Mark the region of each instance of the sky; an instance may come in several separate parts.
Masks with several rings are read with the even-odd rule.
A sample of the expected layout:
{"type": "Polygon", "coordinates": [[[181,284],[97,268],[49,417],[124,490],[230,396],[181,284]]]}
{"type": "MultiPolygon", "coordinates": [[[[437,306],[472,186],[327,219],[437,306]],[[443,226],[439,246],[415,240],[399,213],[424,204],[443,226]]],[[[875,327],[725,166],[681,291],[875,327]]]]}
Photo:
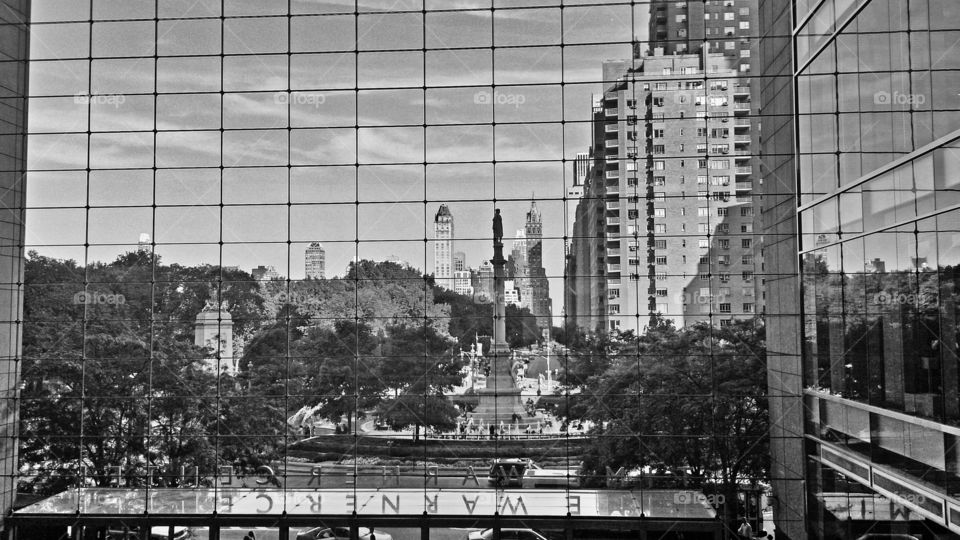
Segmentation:
{"type": "Polygon", "coordinates": [[[433,273],[433,217],[441,204],[449,204],[455,220],[455,251],[465,251],[470,268],[489,258],[493,207],[501,207],[507,240],[523,225],[533,196],[543,214],[544,262],[557,317],[562,313],[563,235],[571,229],[563,196],[573,181],[571,160],[590,147],[591,95],[600,91],[602,60],[630,58],[630,38],[645,40],[648,5],[537,7],[551,2],[499,2],[491,12],[489,2],[429,1],[424,8],[463,11],[383,13],[382,9],[421,9],[420,2],[362,1],[355,21],[352,2],[294,1],[288,36],[287,1],[226,1],[222,31],[218,1],[170,0],[161,3],[160,22],[153,23],[153,0],[94,1],[94,25],[87,24],[90,3],[79,0],[34,1],[28,154],[26,247],[50,256],[90,262],[110,260],[135,246],[140,233],[150,233],[165,263],[220,264],[246,269],[269,264],[293,280],[304,277],[303,253],[310,242],[321,241],[327,252],[327,276],[342,274],[353,257],[381,260],[394,256],[433,273]]]}

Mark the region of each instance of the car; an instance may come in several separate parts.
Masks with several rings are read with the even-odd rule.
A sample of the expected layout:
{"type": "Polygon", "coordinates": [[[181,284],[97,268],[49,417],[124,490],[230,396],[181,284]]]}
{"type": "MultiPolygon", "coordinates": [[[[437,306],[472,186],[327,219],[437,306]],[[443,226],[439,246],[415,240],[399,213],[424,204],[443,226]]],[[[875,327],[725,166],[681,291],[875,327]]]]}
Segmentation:
{"type": "Polygon", "coordinates": [[[525,471],[529,468],[538,466],[532,460],[524,458],[499,458],[494,460],[491,464],[487,480],[488,485],[500,487],[522,487],[522,481],[525,471]]]}
{"type": "MultiPolygon", "coordinates": [[[[128,530],[108,528],[106,535],[106,540],[136,540],[141,538],[140,534],[136,529],[128,530]]],[[[149,540],[168,540],[169,527],[156,526],[151,528],[149,540]]],[[[195,538],[191,530],[185,527],[175,526],[173,540],[187,540],[195,538]]],[[[101,538],[97,534],[95,527],[85,530],[83,537],[86,539],[101,538]]],[[[67,528],[68,535],[72,538],[72,527],[67,528]]]]}
{"type": "Polygon", "coordinates": [[[525,458],[504,458],[494,460],[491,464],[487,479],[488,485],[500,487],[521,487],[525,488],[546,487],[575,488],[580,486],[580,477],[577,469],[545,469],[532,460],[525,458]]]}
{"type": "MultiPolygon", "coordinates": [[[[313,527],[315,528],[303,529],[297,533],[296,540],[350,540],[350,529],[346,527],[313,527]]],[[[385,532],[376,530],[372,528],[360,528],[358,538],[365,540],[392,540],[392,536],[385,532]]]]}
{"type": "Polygon", "coordinates": [[[527,467],[522,475],[521,487],[526,488],[554,487],[565,488],[580,488],[580,478],[578,469],[549,469],[541,468],[533,462],[532,466],[527,467]]]}
{"type": "MultiPolygon", "coordinates": [[[[532,529],[524,529],[502,528],[500,531],[500,538],[504,540],[548,540],[545,536],[538,532],[532,529]]],[[[467,538],[469,540],[492,540],[494,535],[492,528],[470,532],[467,538]]]]}

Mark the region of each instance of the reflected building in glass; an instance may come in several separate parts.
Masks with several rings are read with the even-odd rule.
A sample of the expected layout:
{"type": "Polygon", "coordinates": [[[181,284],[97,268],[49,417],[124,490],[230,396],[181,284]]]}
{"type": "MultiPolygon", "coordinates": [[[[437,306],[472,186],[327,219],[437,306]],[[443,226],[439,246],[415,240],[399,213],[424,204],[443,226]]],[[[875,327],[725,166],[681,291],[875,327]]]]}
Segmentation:
{"type": "Polygon", "coordinates": [[[864,533],[909,534],[921,538],[943,538],[960,533],[960,359],[958,353],[960,310],[960,76],[960,4],[952,0],[856,0],[802,1],[793,2],[793,19],[780,2],[761,2],[764,113],[764,259],[768,265],[768,321],[770,381],[774,486],[779,528],[791,538],[855,538],[864,533]],[[793,278],[798,254],[800,282],[793,278]],[[807,497],[797,496],[804,484],[807,497]],[[791,46],[797,53],[790,64],[791,46]]]}
{"type": "Polygon", "coordinates": [[[755,28],[757,0],[695,0],[691,1],[651,0],[651,16],[649,22],[650,48],[662,48],[666,55],[708,53],[721,54],[734,59],[735,69],[743,73],[750,73],[751,50],[756,32],[755,28]]]}
{"type": "Polygon", "coordinates": [[[454,218],[448,206],[442,203],[434,216],[434,236],[435,240],[434,249],[434,265],[436,282],[449,290],[455,290],[454,271],[454,218]]]}
{"type": "MultiPolygon", "coordinates": [[[[762,343],[749,308],[752,191],[750,93],[741,83],[746,49],[738,32],[729,51],[634,56],[636,44],[649,42],[651,2],[572,2],[313,0],[33,0],[29,15],[30,49],[16,19],[4,27],[5,73],[22,70],[5,102],[11,137],[4,138],[7,215],[3,309],[7,325],[2,496],[23,495],[9,521],[19,538],[162,536],[285,538],[358,537],[370,526],[379,538],[463,537],[470,529],[542,528],[544,537],[678,537],[717,540],[736,518],[740,482],[763,486],[764,425],[739,431],[734,412],[763,416],[762,343]],[[676,354],[636,353],[628,339],[599,348],[569,332],[543,333],[564,312],[590,328],[640,330],[653,312],[716,323],[676,331],[697,344],[676,354]],[[493,304],[502,277],[492,264],[490,218],[498,207],[508,234],[520,230],[505,322],[493,304]],[[469,415],[479,391],[517,403],[502,425],[469,415]],[[534,455],[540,468],[521,460],[528,474],[486,478],[496,461],[534,455]],[[495,323],[503,324],[512,355],[489,343],[495,323]],[[678,297],[692,290],[711,303],[704,313],[678,297]],[[750,467],[706,470],[732,454],[750,467]],[[550,297],[570,282],[576,295],[550,297]],[[722,509],[717,494],[722,489],[734,494],[722,509]],[[745,381],[728,391],[726,377],[745,381]]],[[[756,524],[763,489],[752,487],[742,505],[756,524]]],[[[704,3],[705,12],[741,15],[738,1],[704,3]]]]}
{"type": "Polygon", "coordinates": [[[723,54],[664,55],[662,49],[654,49],[651,54],[628,61],[604,62],[605,78],[619,81],[607,88],[594,114],[593,173],[586,182],[586,194],[577,210],[573,248],[568,258],[567,314],[585,329],[642,332],[656,313],[681,325],[703,321],[725,326],[737,318],[753,318],[757,312],[753,235],[754,213],[749,80],[741,77],[734,60],[723,54]]]}
{"type": "Polygon", "coordinates": [[[314,242],[309,245],[305,252],[305,277],[309,279],[325,279],[326,254],[322,244],[318,242],[314,242]]]}

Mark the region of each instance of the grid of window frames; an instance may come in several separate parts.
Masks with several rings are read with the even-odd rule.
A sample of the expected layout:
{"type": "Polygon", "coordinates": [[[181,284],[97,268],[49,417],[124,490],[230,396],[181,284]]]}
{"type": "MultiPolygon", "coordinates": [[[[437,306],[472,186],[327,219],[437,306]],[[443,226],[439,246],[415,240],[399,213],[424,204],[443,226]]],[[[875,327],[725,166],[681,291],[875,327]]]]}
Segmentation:
{"type": "Polygon", "coordinates": [[[960,109],[956,89],[960,74],[957,51],[960,5],[946,0],[887,1],[838,1],[796,2],[798,20],[796,77],[799,188],[806,433],[823,444],[808,444],[808,454],[824,456],[824,462],[808,459],[810,524],[817,533],[828,537],[845,526],[840,523],[875,499],[868,485],[883,493],[892,489],[925,490],[929,497],[910,501],[910,509],[937,523],[929,531],[960,530],[956,522],[943,516],[943,505],[956,501],[957,474],[951,458],[959,436],[960,406],[957,402],[958,325],[957,268],[960,261],[960,201],[957,192],[960,163],[960,109]],[[858,473],[866,463],[875,466],[872,480],[858,473]],[[888,481],[876,471],[893,471],[898,482],[888,481]]]}
{"type": "MultiPolygon", "coordinates": [[[[750,0],[670,2],[433,1],[35,0],[32,9],[21,462],[21,489],[46,497],[68,488],[115,487],[141,491],[140,512],[154,508],[150,490],[189,487],[240,493],[251,486],[340,489],[344,497],[387,485],[422,489],[444,483],[502,489],[502,479],[485,477],[493,459],[526,457],[562,473],[553,488],[630,490],[695,489],[734,501],[731,485],[764,477],[765,434],[762,261],[753,226],[759,199],[751,144],[758,136],[749,65],[755,11],[750,0]],[[710,28],[705,55],[685,26],[695,16],[710,28]],[[498,297],[505,306],[505,348],[498,347],[498,297]],[[502,264],[495,254],[494,234],[502,237],[502,264]]],[[[576,502],[555,491],[529,512],[564,517],[576,502]]],[[[603,508],[604,516],[655,515],[625,500],[603,508]]],[[[735,517],[746,510],[720,497],[708,511],[735,517]]],[[[290,497],[272,509],[294,511],[290,497]]],[[[429,497],[409,513],[430,511],[429,497]]]]}

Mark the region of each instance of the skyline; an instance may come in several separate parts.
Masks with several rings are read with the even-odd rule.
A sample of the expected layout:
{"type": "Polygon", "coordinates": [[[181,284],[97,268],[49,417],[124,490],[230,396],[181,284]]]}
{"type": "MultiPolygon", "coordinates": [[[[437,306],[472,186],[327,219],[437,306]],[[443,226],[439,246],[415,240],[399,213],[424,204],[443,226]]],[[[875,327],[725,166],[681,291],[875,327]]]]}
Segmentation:
{"type": "MultiPolygon", "coordinates": [[[[165,5],[154,28],[152,4],[93,4],[95,20],[109,14],[112,22],[88,24],[83,6],[35,6],[30,69],[31,113],[28,118],[27,246],[49,256],[79,260],[113,260],[138,232],[150,232],[165,262],[251,267],[267,264],[291,279],[303,278],[302,254],[311,241],[325,244],[328,274],[338,274],[355,258],[381,260],[393,254],[433,274],[432,213],[444,203],[466,223],[486,223],[495,205],[503,208],[506,231],[521,228],[529,193],[535,190],[544,221],[543,263],[553,293],[555,317],[563,312],[564,236],[572,235],[573,202],[562,201],[575,182],[570,164],[591,145],[592,98],[604,90],[603,59],[633,59],[634,43],[648,44],[651,3],[598,5],[586,1],[565,3],[564,10],[515,2],[404,2],[399,7],[429,12],[379,14],[377,2],[358,2],[357,30],[353,29],[353,3],[293,1],[288,32],[286,5],[227,1],[221,22],[218,3],[196,3],[186,19],[165,19],[179,8],[165,5]],[[89,201],[89,214],[52,208],[75,207],[78,200],[89,201]],[[357,55],[343,51],[344,43],[356,43],[357,55]],[[119,58],[114,44],[125,43],[119,58]]],[[[474,268],[485,258],[484,233],[456,237],[474,268]]]]}

